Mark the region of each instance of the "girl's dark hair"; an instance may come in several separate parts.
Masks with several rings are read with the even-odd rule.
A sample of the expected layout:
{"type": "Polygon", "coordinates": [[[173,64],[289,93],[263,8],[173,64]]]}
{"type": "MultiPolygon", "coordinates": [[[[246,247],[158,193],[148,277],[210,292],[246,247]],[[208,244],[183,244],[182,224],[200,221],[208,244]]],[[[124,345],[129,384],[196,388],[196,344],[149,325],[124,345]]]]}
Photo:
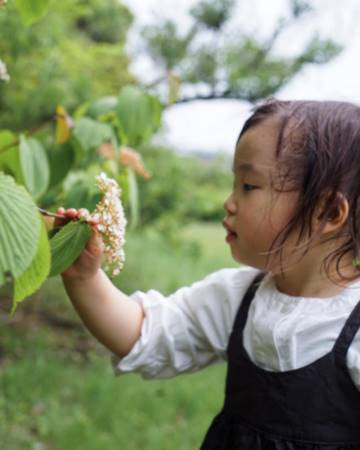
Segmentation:
{"type": "Polygon", "coordinates": [[[292,190],[299,192],[298,203],[290,220],[275,238],[269,251],[268,260],[271,253],[280,253],[280,264],[282,272],[282,248],[289,235],[299,227],[300,231],[297,243],[306,248],[301,256],[306,254],[314,241],[320,234],[328,219],[336,214],[340,200],[338,192],[345,197],[349,204],[349,214],[347,220],[337,234],[328,238],[324,242],[339,238],[344,243],[326,257],[323,263],[327,276],[332,262],[336,260],[336,271],[342,280],[352,281],[358,278],[360,274],[351,278],[344,277],[339,270],[340,260],[346,255],[350,254],[356,264],[360,255],[360,238],[358,234],[360,222],[360,107],[350,103],[333,101],[284,101],[270,99],[254,109],[253,113],[246,121],[240,133],[237,143],[246,131],[275,115],[280,124],[276,152],[277,165],[279,172],[276,178],[277,182],[281,181],[281,191],[292,190]],[[314,213],[320,204],[324,204],[321,216],[320,231],[314,233],[311,226],[314,213]],[[279,240],[278,249],[273,249],[279,240]],[[302,239],[307,232],[305,243],[302,239]]]}

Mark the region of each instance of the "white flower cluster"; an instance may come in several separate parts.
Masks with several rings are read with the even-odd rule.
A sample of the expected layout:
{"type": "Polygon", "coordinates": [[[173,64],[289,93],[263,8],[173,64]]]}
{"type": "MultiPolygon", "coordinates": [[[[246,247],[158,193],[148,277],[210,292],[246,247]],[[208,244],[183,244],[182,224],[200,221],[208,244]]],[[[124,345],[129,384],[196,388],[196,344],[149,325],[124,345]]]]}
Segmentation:
{"type": "Polygon", "coordinates": [[[10,79],[10,77],[7,71],[7,68],[4,62],[0,59],[0,81],[9,81],[10,79]]]}
{"type": "Polygon", "coordinates": [[[103,172],[96,178],[96,184],[103,193],[103,197],[96,207],[91,216],[99,220],[97,227],[102,236],[104,244],[104,252],[107,262],[105,269],[111,271],[113,276],[118,275],[123,268],[125,259],[125,254],[123,248],[125,242],[125,230],[127,223],[120,198],[121,190],[116,181],[110,178],[103,172]]]}

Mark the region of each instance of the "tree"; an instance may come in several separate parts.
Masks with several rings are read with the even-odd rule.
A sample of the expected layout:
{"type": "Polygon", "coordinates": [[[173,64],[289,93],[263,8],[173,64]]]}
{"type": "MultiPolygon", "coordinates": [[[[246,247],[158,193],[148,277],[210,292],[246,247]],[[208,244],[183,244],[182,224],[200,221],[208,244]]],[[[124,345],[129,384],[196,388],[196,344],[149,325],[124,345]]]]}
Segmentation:
{"type": "Polygon", "coordinates": [[[143,27],[142,35],[145,40],[147,50],[158,66],[172,76],[177,75],[185,85],[206,86],[208,91],[206,95],[198,93],[189,97],[180,95],[174,103],[187,102],[198,99],[207,100],[223,98],[240,99],[252,102],[272,95],[288,82],[307,64],[325,64],[341,51],[341,47],[330,40],[323,40],[316,34],[310,39],[304,51],[298,55],[285,58],[274,54],[273,49],[278,39],[291,25],[311,12],[310,4],[303,0],[290,0],[290,16],[279,20],[270,36],[264,41],[237,31],[239,37],[231,40],[227,38],[224,30],[235,4],[235,0],[201,0],[189,12],[193,20],[193,24],[185,35],[181,35],[176,22],[169,20],[143,27]]]}
{"type": "Polygon", "coordinates": [[[98,0],[63,0],[59,2],[51,2],[48,14],[35,23],[35,17],[26,14],[44,1],[35,2],[19,13],[15,7],[25,2],[10,2],[0,10],[0,59],[5,62],[11,78],[9,83],[0,83],[0,128],[8,128],[12,130],[18,130],[36,125],[42,122],[52,114],[57,104],[62,103],[70,112],[82,102],[89,101],[103,95],[117,95],[121,87],[129,83],[135,83],[135,79],[128,70],[129,58],[124,49],[128,30],[133,20],[130,11],[117,0],[109,0],[105,2],[98,0]],[[21,18],[32,26],[24,27],[21,18]]]}

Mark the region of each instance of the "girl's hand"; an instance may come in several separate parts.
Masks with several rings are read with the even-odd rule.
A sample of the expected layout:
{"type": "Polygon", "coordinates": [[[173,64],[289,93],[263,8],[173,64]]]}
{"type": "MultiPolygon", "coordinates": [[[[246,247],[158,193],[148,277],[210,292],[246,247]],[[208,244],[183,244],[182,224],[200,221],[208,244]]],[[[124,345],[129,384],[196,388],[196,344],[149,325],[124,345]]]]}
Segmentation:
{"type": "MultiPolygon", "coordinates": [[[[92,234],[83,251],[70,267],[60,275],[66,279],[77,282],[77,281],[82,282],[87,280],[93,277],[101,267],[102,257],[104,246],[103,241],[100,234],[97,230],[96,226],[99,222],[95,219],[91,219],[87,221],[92,228],[92,234]]],[[[77,210],[73,208],[66,209],[62,207],[57,209],[57,214],[63,216],[63,218],[55,218],[54,227],[60,227],[66,225],[71,220],[78,219],[82,216],[86,216],[90,212],[84,208],[77,210]]]]}

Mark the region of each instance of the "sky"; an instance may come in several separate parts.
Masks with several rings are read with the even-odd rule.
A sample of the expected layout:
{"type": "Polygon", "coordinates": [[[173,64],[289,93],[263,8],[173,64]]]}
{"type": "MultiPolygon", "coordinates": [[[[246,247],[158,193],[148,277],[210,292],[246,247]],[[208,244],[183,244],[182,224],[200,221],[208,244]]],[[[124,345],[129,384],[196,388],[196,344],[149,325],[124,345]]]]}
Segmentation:
{"type": "MultiPolygon", "coordinates": [[[[280,90],[275,96],[280,99],[344,100],[360,104],[360,17],[360,0],[314,0],[310,1],[315,10],[290,29],[278,41],[274,51],[280,55],[289,56],[299,53],[316,30],[322,38],[331,38],[345,47],[342,53],[326,65],[309,65],[294,77],[289,84],[280,90]]],[[[176,105],[166,109],[164,115],[164,130],[154,139],[169,145],[180,152],[200,151],[233,153],[235,143],[243,123],[250,114],[251,105],[247,102],[232,100],[213,100],[211,101],[198,101],[176,105]]],[[[144,51],[139,32],[141,26],[154,23],[161,18],[169,18],[175,21],[185,33],[192,22],[187,13],[191,6],[199,2],[191,0],[121,0],[135,13],[135,22],[130,32],[127,47],[134,60],[131,69],[143,82],[149,82],[155,79],[159,74],[150,59],[144,56],[144,51]],[[176,20],[173,14],[176,7],[176,20]]],[[[287,15],[289,0],[237,0],[233,16],[226,30],[229,35],[235,35],[238,28],[265,38],[270,34],[276,21],[281,16],[287,15]]]]}

